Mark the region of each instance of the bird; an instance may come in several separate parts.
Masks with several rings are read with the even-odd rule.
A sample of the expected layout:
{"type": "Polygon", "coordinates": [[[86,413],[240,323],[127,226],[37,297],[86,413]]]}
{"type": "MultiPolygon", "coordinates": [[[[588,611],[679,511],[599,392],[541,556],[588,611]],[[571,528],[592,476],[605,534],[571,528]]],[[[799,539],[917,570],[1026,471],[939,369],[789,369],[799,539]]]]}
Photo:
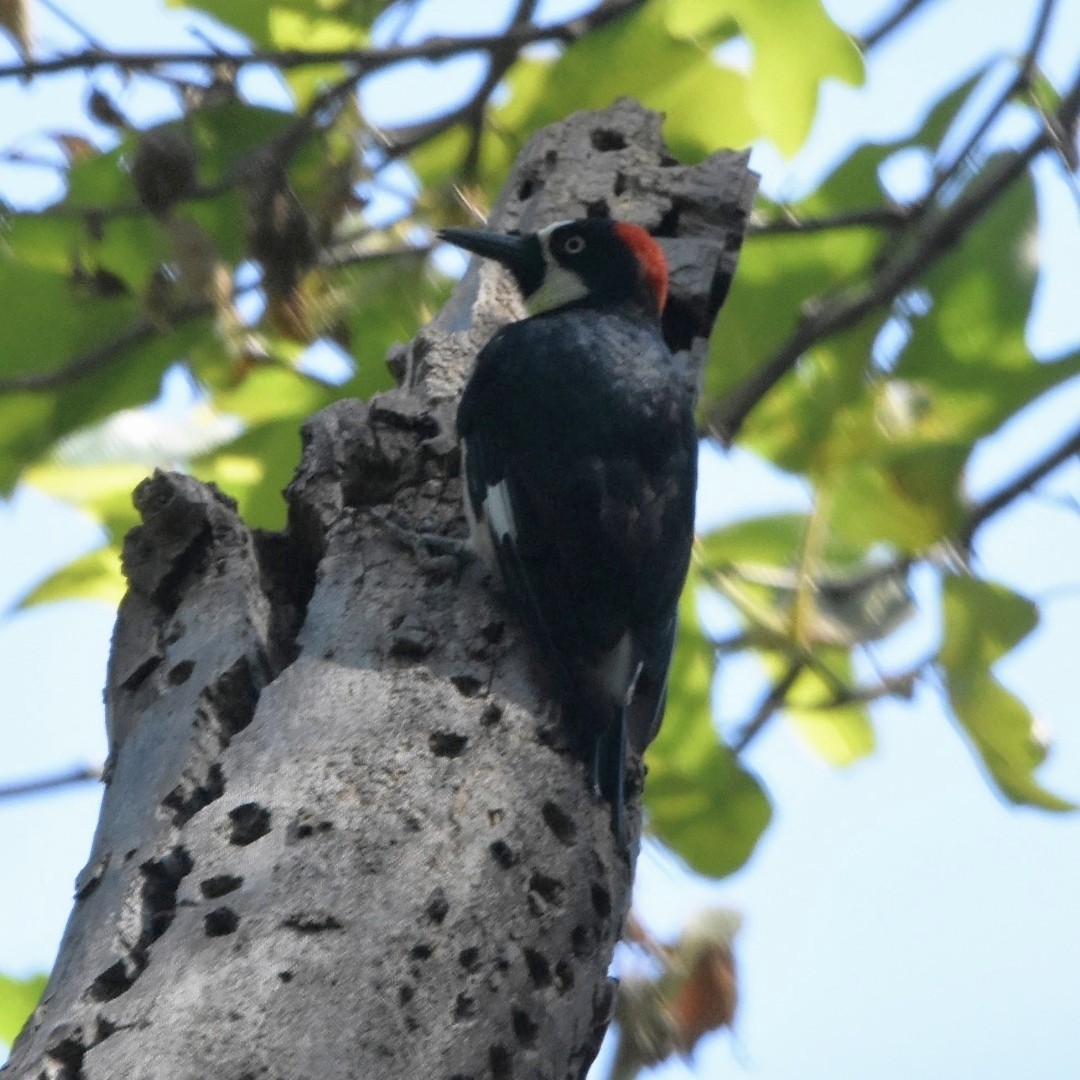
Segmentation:
{"type": "Polygon", "coordinates": [[[628,746],[640,756],[660,728],[676,628],[679,597],[688,572],[694,533],[697,451],[693,388],[665,342],[660,324],[668,292],[668,270],[661,246],[641,225],[604,218],[563,221],[525,235],[456,228],[440,230],[441,240],[506,266],[519,289],[527,316],[502,327],[479,352],[462,394],[456,419],[471,547],[501,576],[502,587],[551,677],[568,740],[586,765],[589,787],[610,803],[614,833],[623,835],[628,746]]]}

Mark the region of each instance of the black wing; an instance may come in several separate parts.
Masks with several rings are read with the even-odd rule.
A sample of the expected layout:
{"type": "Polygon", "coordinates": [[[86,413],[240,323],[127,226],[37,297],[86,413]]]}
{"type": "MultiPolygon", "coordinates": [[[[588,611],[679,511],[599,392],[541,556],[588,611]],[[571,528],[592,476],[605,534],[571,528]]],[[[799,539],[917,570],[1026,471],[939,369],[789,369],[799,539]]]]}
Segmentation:
{"type": "MultiPolygon", "coordinates": [[[[637,675],[643,680],[635,714],[651,713],[648,720],[635,720],[634,746],[640,750],[655,731],[673,639],[674,613],[690,553],[697,448],[690,397],[656,329],[628,319],[567,311],[516,324],[502,330],[481,353],[460,405],[458,426],[464,449],[467,498],[477,528],[488,533],[506,590],[557,679],[567,725],[585,757],[596,761],[599,743],[611,726],[621,727],[625,701],[637,675]]],[[[620,791],[622,767],[618,747],[598,751],[619,773],[620,791]]]]}

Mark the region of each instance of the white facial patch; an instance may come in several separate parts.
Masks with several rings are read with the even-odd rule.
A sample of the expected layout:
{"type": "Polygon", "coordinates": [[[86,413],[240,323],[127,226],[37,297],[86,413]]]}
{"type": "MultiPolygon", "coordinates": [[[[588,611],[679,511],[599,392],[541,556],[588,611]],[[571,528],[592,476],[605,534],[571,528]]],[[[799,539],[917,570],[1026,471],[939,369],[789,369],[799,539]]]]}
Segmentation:
{"type": "Polygon", "coordinates": [[[539,231],[537,235],[545,263],[545,272],[541,286],[534,292],[525,298],[525,306],[530,316],[558,308],[585,297],[588,293],[587,286],[579,275],[559,264],[552,255],[550,248],[551,233],[570,222],[562,221],[553,224],[539,231]]]}
{"type": "Polygon", "coordinates": [[[541,287],[525,299],[525,307],[530,315],[559,308],[588,295],[588,287],[578,274],[557,264],[551,265],[550,261],[541,287]]]}

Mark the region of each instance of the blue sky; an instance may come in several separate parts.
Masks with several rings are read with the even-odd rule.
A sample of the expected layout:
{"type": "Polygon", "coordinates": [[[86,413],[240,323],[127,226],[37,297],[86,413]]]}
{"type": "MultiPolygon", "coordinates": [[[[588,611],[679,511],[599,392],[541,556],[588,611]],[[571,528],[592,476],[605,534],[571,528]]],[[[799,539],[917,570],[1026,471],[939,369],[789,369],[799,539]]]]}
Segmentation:
{"type": "MultiPolygon", "coordinates": [[[[646,922],[660,935],[674,934],[686,916],[705,904],[731,904],[746,916],[738,944],[743,1000],[735,1040],[723,1035],[702,1045],[695,1064],[698,1075],[747,1075],[759,1080],[910,1080],[913,1076],[1054,1078],[1080,1075],[1077,895],[1080,884],[1080,819],[1006,808],[991,792],[968,749],[929,690],[909,705],[882,705],[876,713],[880,750],[867,761],[839,773],[809,755],[781,722],[770,726],[748,754],[773,795],[777,819],[748,868],[718,886],[693,878],[671,858],[645,848],[636,903],[646,922]]],[[[866,88],[829,87],[811,143],[793,164],[760,147],[753,158],[769,192],[797,193],[852,142],[905,134],[939,94],[988,57],[1017,47],[1031,23],[1035,4],[1016,0],[945,0],[873,55],[866,88]]],[[[1080,618],[1080,579],[1080,515],[1046,496],[1080,500],[1080,464],[1058,471],[1043,491],[979,533],[979,571],[1034,595],[1061,592],[1046,608],[1044,624],[997,672],[1053,733],[1056,749],[1040,777],[1053,790],[1080,798],[1080,735],[1072,676],[1080,618]]],[[[113,613],[92,604],[65,603],[0,620],[0,682],[3,687],[0,782],[104,757],[100,695],[113,613]]],[[[51,797],[0,803],[0,971],[17,974],[49,967],[69,908],[72,881],[86,856],[96,817],[97,791],[90,786],[51,797]]],[[[1080,344],[1075,274],[1080,228],[1077,195],[1048,162],[1037,171],[1044,226],[1038,249],[1042,278],[1028,338],[1038,355],[1050,357],[1080,344]]],[[[45,574],[97,542],[95,527],[34,493],[22,489],[0,512],[0,611],[45,574]]],[[[703,462],[703,491],[723,490],[723,503],[703,494],[702,517],[714,523],[800,503],[805,493],[745,455],[707,452],[703,462]]],[[[978,452],[968,484],[978,494],[1050,444],[1080,416],[1080,382],[1051,402],[1038,404],[978,452]]],[[[133,0],[62,0],[64,8],[117,47],[176,42],[189,17],[133,0]]],[[[73,77],[32,88],[30,106],[13,107],[17,87],[0,83],[0,147],[35,129],[71,129],[84,84],[73,77]]],[[[1080,0],[1060,2],[1046,50],[1047,67],[1061,84],[1080,63],[1080,0]]],[[[418,110],[452,82],[445,70],[433,81],[412,72],[406,85],[387,79],[365,103],[387,121],[389,110],[418,110]]],[[[442,2],[413,33],[496,26],[508,4],[442,2]]],[[[852,30],[871,24],[893,1],[829,0],[832,15],[852,30]]],[[[19,200],[42,194],[42,176],[0,166],[0,194],[19,200]]],[[[751,684],[745,672],[725,669],[718,695],[723,714],[737,716],[751,684]]],[[[42,12],[41,27],[55,43],[71,40],[42,12]]],[[[140,90],[136,111],[149,116],[162,104],[140,90]]],[[[541,7],[553,19],[571,6],[561,0],[541,7]]],[[[456,72],[463,88],[474,75],[464,63],[456,72]]],[[[665,1077],[687,1076],[685,1064],[663,1069],[665,1077]]],[[[922,641],[899,641],[896,650],[917,649],[922,641]]]]}

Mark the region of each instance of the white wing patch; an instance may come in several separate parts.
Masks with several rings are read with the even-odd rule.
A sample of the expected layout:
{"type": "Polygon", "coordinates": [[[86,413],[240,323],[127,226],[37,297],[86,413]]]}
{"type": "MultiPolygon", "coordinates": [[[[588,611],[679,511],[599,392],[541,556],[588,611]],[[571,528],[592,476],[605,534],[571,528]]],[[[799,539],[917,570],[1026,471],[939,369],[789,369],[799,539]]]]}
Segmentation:
{"type": "Polygon", "coordinates": [[[639,661],[635,665],[633,656],[634,646],[632,635],[628,629],[614,648],[604,655],[597,669],[600,684],[610,700],[624,706],[628,706],[633,696],[642,665],[639,661]]]}
{"type": "MultiPolygon", "coordinates": [[[[475,511],[466,481],[463,503],[470,534],[470,543],[474,551],[492,568],[498,570],[499,564],[496,549],[497,543],[505,538],[516,540],[516,530],[505,481],[486,488],[485,495],[480,507],[479,518],[475,511]]],[[[468,449],[466,440],[461,440],[462,474],[468,476],[468,449]]]]}
{"type": "Polygon", "coordinates": [[[483,513],[493,537],[499,542],[508,539],[516,542],[516,529],[508,490],[505,480],[487,487],[483,504],[483,513]]]}

